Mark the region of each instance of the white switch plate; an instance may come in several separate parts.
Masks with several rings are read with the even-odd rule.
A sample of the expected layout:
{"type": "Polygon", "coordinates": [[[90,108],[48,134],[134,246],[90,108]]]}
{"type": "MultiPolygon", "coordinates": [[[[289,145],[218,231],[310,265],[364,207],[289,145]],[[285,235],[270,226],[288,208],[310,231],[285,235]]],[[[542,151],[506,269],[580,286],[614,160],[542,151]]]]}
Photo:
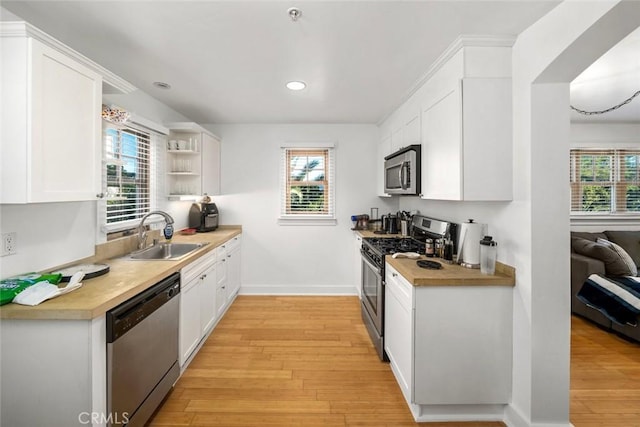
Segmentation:
{"type": "Polygon", "coordinates": [[[2,239],[1,256],[14,255],[17,251],[17,232],[11,232],[2,234],[2,239]]]}

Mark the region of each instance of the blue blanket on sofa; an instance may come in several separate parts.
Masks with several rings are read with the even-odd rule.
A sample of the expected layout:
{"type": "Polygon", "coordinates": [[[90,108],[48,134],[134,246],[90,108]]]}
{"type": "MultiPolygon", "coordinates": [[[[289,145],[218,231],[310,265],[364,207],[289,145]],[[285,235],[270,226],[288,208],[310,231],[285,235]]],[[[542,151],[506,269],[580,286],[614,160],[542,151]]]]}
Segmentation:
{"type": "Polygon", "coordinates": [[[597,274],[592,274],[587,279],[578,293],[576,297],[590,307],[598,310],[609,319],[617,324],[637,327],[640,313],[640,282],[631,277],[607,278],[597,274]]]}

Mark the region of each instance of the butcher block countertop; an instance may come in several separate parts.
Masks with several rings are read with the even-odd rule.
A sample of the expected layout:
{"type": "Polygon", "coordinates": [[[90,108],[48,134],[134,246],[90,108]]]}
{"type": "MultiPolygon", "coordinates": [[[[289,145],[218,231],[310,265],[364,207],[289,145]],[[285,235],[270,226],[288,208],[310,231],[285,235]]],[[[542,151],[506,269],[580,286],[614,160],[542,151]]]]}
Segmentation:
{"type": "Polygon", "coordinates": [[[378,234],[373,231],[369,230],[353,230],[357,233],[362,237],[369,238],[369,237],[384,238],[396,238],[407,237],[400,234],[378,234]]]}
{"type": "Polygon", "coordinates": [[[416,260],[401,258],[394,259],[388,256],[384,259],[404,277],[407,281],[415,286],[515,286],[515,269],[505,264],[496,262],[496,275],[482,275],[479,269],[469,269],[456,264],[448,264],[439,258],[428,258],[424,256],[420,258],[438,262],[442,265],[442,269],[435,270],[422,268],[417,265],[416,260]]]}
{"type": "Polygon", "coordinates": [[[44,302],[37,306],[31,307],[11,303],[0,307],[0,319],[46,320],[50,319],[67,320],[90,320],[101,316],[111,309],[141,292],[204,255],[242,232],[241,226],[229,226],[212,232],[189,235],[174,235],[172,242],[179,243],[187,243],[208,242],[209,244],[176,261],[154,260],[150,261],[132,260],[121,257],[106,259],[91,259],[91,263],[107,263],[110,267],[110,271],[104,275],[83,281],[82,287],[70,293],[44,302]]]}

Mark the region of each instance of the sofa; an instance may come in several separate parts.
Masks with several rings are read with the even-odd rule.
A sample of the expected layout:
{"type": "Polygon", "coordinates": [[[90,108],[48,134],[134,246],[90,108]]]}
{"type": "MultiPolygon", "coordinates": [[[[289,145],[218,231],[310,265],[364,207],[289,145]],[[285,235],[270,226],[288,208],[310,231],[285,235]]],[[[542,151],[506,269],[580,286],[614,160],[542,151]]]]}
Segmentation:
{"type": "Polygon", "coordinates": [[[592,274],[599,274],[614,279],[621,276],[639,276],[637,271],[640,266],[640,231],[606,231],[602,232],[571,232],[571,312],[588,319],[603,327],[627,338],[640,342],[640,315],[637,320],[639,326],[621,325],[612,321],[598,310],[590,307],[580,300],[577,295],[585,281],[592,274]],[[615,245],[609,246],[610,242],[615,245]]]}

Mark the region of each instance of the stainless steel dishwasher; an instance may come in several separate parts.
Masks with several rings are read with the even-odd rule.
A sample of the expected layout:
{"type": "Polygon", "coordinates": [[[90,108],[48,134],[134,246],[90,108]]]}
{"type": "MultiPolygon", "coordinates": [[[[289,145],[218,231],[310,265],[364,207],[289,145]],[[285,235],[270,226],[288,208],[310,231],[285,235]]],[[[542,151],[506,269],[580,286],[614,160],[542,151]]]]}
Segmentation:
{"type": "Polygon", "coordinates": [[[112,426],[143,426],[148,420],[179,377],[178,350],[180,275],[175,273],[145,291],[107,312],[107,407],[112,426]]]}

